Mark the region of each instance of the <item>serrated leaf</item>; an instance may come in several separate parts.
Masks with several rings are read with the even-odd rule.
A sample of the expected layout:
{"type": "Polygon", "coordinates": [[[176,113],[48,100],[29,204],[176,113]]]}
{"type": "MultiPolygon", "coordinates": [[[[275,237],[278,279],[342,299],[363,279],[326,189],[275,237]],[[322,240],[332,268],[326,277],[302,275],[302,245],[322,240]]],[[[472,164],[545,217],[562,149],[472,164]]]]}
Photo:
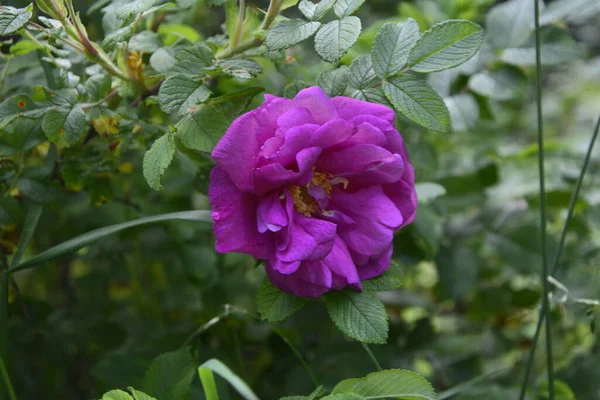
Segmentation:
{"type": "Polygon", "coordinates": [[[78,106],[68,109],[62,108],[58,110],[54,109],[50,109],[44,116],[42,122],[42,128],[48,139],[52,142],[64,147],[67,147],[75,143],[84,136],[88,129],[88,125],[84,111],[78,106]]]}
{"type": "Polygon", "coordinates": [[[383,304],[375,294],[371,292],[357,292],[349,290],[345,290],[337,292],[331,292],[325,295],[327,309],[332,320],[335,324],[343,333],[352,338],[365,343],[371,343],[382,344],[386,342],[388,335],[388,324],[387,313],[383,304]]]}
{"type": "Polygon", "coordinates": [[[16,31],[24,26],[28,22],[32,15],[33,5],[31,4],[24,8],[16,8],[8,6],[4,6],[0,11],[0,36],[7,35],[16,31]]]}
{"type": "Polygon", "coordinates": [[[518,46],[526,40],[534,28],[534,3],[530,0],[510,0],[492,7],[486,16],[486,28],[489,39],[497,48],[504,48],[518,46]]]}
{"type": "Polygon", "coordinates": [[[180,74],[176,74],[166,79],[162,84],[159,90],[158,99],[160,107],[164,112],[169,113],[177,112],[180,116],[189,112],[192,107],[207,100],[211,93],[200,78],[195,78],[180,74]]]}
{"type": "Polygon", "coordinates": [[[478,122],[480,113],[479,106],[477,102],[472,95],[466,94],[459,94],[459,95],[443,98],[450,114],[451,120],[451,127],[454,132],[460,132],[467,131],[475,126],[478,122]]]}
{"type": "Polygon", "coordinates": [[[200,42],[178,51],[175,56],[177,61],[173,67],[168,71],[171,73],[180,73],[195,76],[201,76],[206,75],[203,69],[210,69],[214,68],[214,55],[211,49],[204,43],[200,42]]]}
{"type": "Polygon", "coordinates": [[[405,400],[436,400],[437,396],[430,383],[418,374],[412,371],[397,369],[391,369],[368,374],[365,378],[349,379],[345,380],[337,384],[331,394],[352,393],[363,396],[367,399],[378,399],[391,397],[398,398],[405,400]]]}
{"type": "Polygon", "coordinates": [[[129,50],[141,51],[147,53],[151,53],[157,50],[161,45],[161,41],[159,36],[157,33],[147,30],[136,34],[132,36],[129,42],[129,50]]]}
{"type": "Polygon", "coordinates": [[[134,400],[157,400],[156,398],[148,395],[143,392],[142,392],[131,387],[128,387],[128,389],[131,393],[134,400]]]}
{"type": "Polygon", "coordinates": [[[256,62],[252,60],[244,59],[227,59],[219,62],[219,66],[225,74],[240,79],[247,80],[252,78],[258,75],[262,72],[262,67],[256,62]]]}
{"type": "Polygon", "coordinates": [[[262,319],[272,322],[278,322],[284,320],[302,308],[306,304],[306,299],[289,294],[282,291],[273,286],[266,277],[257,291],[257,307],[262,319]]]}
{"type": "Polygon", "coordinates": [[[314,400],[327,393],[327,390],[322,386],[318,386],[312,393],[306,396],[286,396],[279,399],[280,400],[314,400]]]}
{"type": "Polygon", "coordinates": [[[108,392],[103,395],[101,400],[134,400],[128,393],[118,389],[116,390],[112,390],[108,392]]]}
{"type": "Polygon", "coordinates": [[[184,146],[190,149],[205,152],[211,152],[216,144],[228,128],[229,120],[221,113],[212,107],[201,105],[188,115],[181,120],[177,127],[176,135],[184,146]]]}
{"type": "Polygon", "coordinates": [[[310,20],[316,20],[321,19],[334,4],[336,0],[321,0],[316,4],[311,1],[307,0],[302,0],[299,5],[299,10],[310,20]]]}
{"type": "Polygon", "coordinates": [[[216,359],[211,359],[201,365],[199,369],[205,368],[210,370],[219,375],[235,388],[240,395],[246,400],[259,400],[258,398],[246,383],[230,369],[224,364],[220,361],[216,359]]]}
{"type": "Polygon", "coordinates": [[[421,38],[417,41],[410,54],[409,61],[412,70],[419,72],[433,72],[455,67],[467,61],[475,55],[483,43],[483,31],[480,26],[472,22],[464,20],[449,20],[437,24],[423,34],[421,38]]]}
{"type": "Polygon", "coordinates": [[[156,190],[161,190],[162,186],[160,183],[160,179],[171,162],[175,152],[175,145],[173,136],[168,132],[167,132],[153,143],[150,149],[145,153],[143,163],[143,174],[150,187],[156,190]]]}
{"type": "Polygon", "coordinates": [[[390,108],[393,108],[392,104],[388,101],[383,92],[381,88],[365,88],[367,89],[356,90],[352,95],[352,97],[361,100],[370,102],[384,105],[390,108]]]}
{"type": "Polygon", "coordinates": [[[353,13],[361,7],[365,0],[337,0],[334,6],[334,12],[339,18],[343,18],[353,13]]]}
{"type": "Polygon", "coordinates": [[[363,89],[369,86],[374,83],[377,77],[376,76],[373,68],[371,54],[366,54],[358,57],[351,63],[350,68],[350,84],[354,87],[358,89],[363,89]]]}
{"type": "Polygon", "coordinates": [[[268,33],[266,39],[265,44],[269,50],[277,51],[289,48],[313,35],[318,30],[321,25],[321,22],[311,22],[297,19],[283,21],[274,26],[268,33]]]}
{"type": "Polygon", "coordinates": [[[420,31],[417,23],[414,19],[410,18],[402,23],[385,23],[380,29],[376,35],[371,53],[371,57],[375,73],[382,79],[394,75],[402,70],[408,60],[411,50],[415,45],[420,36],[420,31]]]}
{"type": "Polygon", "coordinates": [[[34,118],[38,118],[42,116],[45,111],[49,109],[49,107],[40,108],[40,105],[37,104],[27,95],[20,94],[7,98],[4,102],[0,103],[0,128],[4,128],[6,126],[17,117],[34,118]]]}
{"type": "Polygon", "coordinates": [[[128,25],[117,30],[109,34],[103,39],[102,44],[103,49],[107,51],[112,51],[116,46],[119,43],[128,41],[131,37],[133,35],[134,29],[132,25],[128,25]]]}
{"type": "Polygon", "coordinates": [[[300,91],[303,89],[310,87],[311,85],[306,82],[302,81],[295,81],[285,86],[283,92],[284,97],[289,98],[294,98],[298,93],[300,91]]]}
{"type": "Polygon", "coordinates": [[[404,275],[400,266],[396,261],[392,260],[390,265],[388,269],[384,274],[374,278],[362,281],[363,289],[369,291],[387,291],[399,288],[402,286],[404,279],[404,275]]]}
{"type": "Polygon", "coordinates": [[[315,37],[315,48],[317,52],[323,60],[333,63],[338,61],[350,48],[357,40],[360,34],[362,28],[360,19],[354,16],[349,16],[340,20],[332,21],[323,26],[317,33],[315,37]]]}
{"type": "Polygon", "coordinates": [[[158,73],[163,73],[172,68],[176,64],[177,60],[168,50],[164,48],[160,48],[153,53],[150,58],[150,64],[158,73]]]}
{"type": "Polygon", "coordinates": [[[343,95],[345,91],[349,81],[349,69],[345,66],[341,66],[340,68],[330,71],[326,71],[321,73],[317,78],[317,83],[330,97],[339,96],[343,95]]]}
{"type": "Polygon", "coordinates": [[[145,392],[159,399],[180,400],[189,399],[190,393],[190,386],[196,370],[195,362],[190,353],[188,348],[183,348],[179,350],[163,354],[154,359],[150,365],[145,375],[142,387],[145,392]]]}
{"type": "MultiPolygon", "coordinates": [[[[545,44],[541,46],[541,61],[542,65],[547,66],[557,65],[583,58],[585,54],[582,47],[575,43],[555,43],[553,44],[545,44]]],[[[504,50],[500,58],[504,63],[520,66],[535,66],[536,62],[536,49],[532,47],[528,48],[509,48],[504,50]]]]}
{"type": "Polygon", "coordinates": [[[365,400],[366,398],[357,394],[351,393],[343,393],[339,394],[334,394],[321,398],[321,400],[365,400]]]}
{"type": "Polygon", "coordinates": [[[495,70],[480,72],[470,77],[468,84],[470,89],[474,92],[483,96],[498,100],[507,100],[517,98],[522,91],[523,87],[527,80],[523,74],[511,68],[503,68],[495,70]]]}
{"type": "Polygon", "coordinates": [[[406,74],[391,78],[383,83],[383,90],[386,97],[396,110],[412,121],[430,130],[442,132],[448,132],[450,125],[450,117],[449,112],[443,100],[427,83],[412,75],[406,74]]]}
{"type": "Polygon", "coordinates": [[[91,76],[86,80],[85,85],[85,91],[90,101],[96,101],[101,99],[105,97],[108,93],[110,91],[112,79],[110,75],[103,73],[99,73],[91,76]]]}
{"type": "Polygon", "coordinates": [[[150,9],[154,4],[156,0],[136,0],[124,4],[118,7],[116,13],[116,17],[119,19],[126,20],[138,14],[140,14],[150,9]]]}

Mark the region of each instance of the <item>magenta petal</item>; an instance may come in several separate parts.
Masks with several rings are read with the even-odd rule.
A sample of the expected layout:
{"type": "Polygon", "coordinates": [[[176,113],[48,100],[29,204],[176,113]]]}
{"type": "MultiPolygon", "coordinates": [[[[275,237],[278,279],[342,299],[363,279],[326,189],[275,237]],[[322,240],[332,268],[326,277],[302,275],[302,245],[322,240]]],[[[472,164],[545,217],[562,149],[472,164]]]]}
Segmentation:
{"type": "Polygon", "coordinates": [[[333,272],[335,276],[343,278],[344,283],[342,287],[335,288],[338,290],[341,289],[349,284],[360,282],[359,274],[355,265],[351,257],[348,249],[345,243],[340,236],[336,236],[335,239],[333,248],[328,256],[321,260],[322,264],[333,272]]]}
{"type": "Polygon", "coordinates": [[[310,141],[310,145],[315,147],[328,148],[343,142],[350,138],[355,132],[355,126],[347,121],[339,119],[329,121],[323,125],[311,135],[310,141]]]}
{"type": "Polygon", "coordinates": [[[304,107],[310,111],[317,124],[324,124],[330,120],[338,118],[338,113],[325,92],[320,88],[315,86],[300,91],[293,100],[295,106],[304,107]]]}
{"type": "Polygon", "coordinates": [[[211,215],[214,221],[213,231],[216,237],[216,250],[221,253],[232,252],[239,252],[249,254],[257,258],[266,258],[264,237],[257,230],[256,218],[257,197],[253,195],[239,191],[223,168],[217,166],[212,170],[210,178],[209,197],[212,207],[211,215]]]}
{"type": "Polygon", "coordinates": [[[288,169],[277,163],[271,164],[255,169],[254,177],[255,183],[255,192],[259,194],[265,193],[272,190],[293,185],[304,186],[312,179],[312,168],[321,152],[321,148],[309,148],[304,149],[297,153],[296,158],[297,168],[288,169]]]}
{"type": "Polygon", "coordinates": [[[338,209],[354,220],[355,226],[339,226],[338,233],[345,241],[350,251],[359,255],[370,256],[379,254],[390,245],[393,239],[393,233],[404,222],[401,214],[394,204],[383,191],[382,186],[373,186],[353,193],[341,191],[333,192],[332,199],[336,204],[338,209]]]}
{"type": "Polygon", "coordinates": [[[318,262],[310,263],[303,263],[294,274],[287,275],[280,273],[274,269],[268,261],[265,264],[267,275],[274,286],[285,292],[293,294],[300,297],[304,297],[317,298],[330,290],[332,285],[332,274],[330,270],[321,266],[318,262]]]}
{"type": "MultiPolygon", "coordinates": [[[[360,144],[370,144],[385,148],[388,140],[386,136],[381,129],[369,122],[363,122],[358,124],[354,134],[338,146],[336,147],[345,148],[360,144]]],[[[380,122],[387,124],[388,123],[380,119],[376,119],[380,122]]]]}
{"type": "MultiPolygon", "coordinates": [[[[283,142],[277,151],[268,157],[268,161],[271,163],[277,163],[286,167],[295,162],[296,161],[296,157],[300,151],[308,147],[311,136],[318,128],[318,125],[310,124],[290,128],[283,134],[283,142]]],[[[313,148],[317,146],[309,146],[313,148]]]]}
{"type": "MultiPolygon", "coordinates": [[[[368,258],[361,263],[356,260],[357,257],[354,258],[357,265],[358,275],[359,273],[360,280],[370,279],[374,277],[378,276],[384,273],[389,268],[393,249],[393,245],[391,245],[379,254],[368,258]]],[[[362,258],[360,255],[358,258],[362,258]]]]}
{"type": "Polygon", "coordinates": [[[262,144],[257,140],[258,124],[254,113],[250,112],[241,116],[235,120],[213,150],[212,155],[218,166],[222,167],[227,173],[238,188],[243,191],[252,191],[254,187],[252,176],[252,171],[254,168],[255,156],[257,155],[262,144]]]}
{"type": "MultiPolygon", "coordinates": [[[[408,183],[403,180],[395,183],[382,186],[386,194],[395,205],[403,217],[403,222],[399,227],[399,228],[410,224],[414,219],[416,215],[417,205],[418,204],[416,191],[413,183],[408,183]]],[[[408,165],[408,166],[412,171],[412,166],[408,165]]]]}
{"type": "Polygon", "coordinates": [[[296,272],[303,262],[301,261],[286,262],[275,258],[269,260],[269,263],[272,268],[281,274],[288,275],[296,272]]]}
{"type": "Polygon", "coordinates": [[[385,106],[368,102],[346,97],[335,97],[329,100],[337,111],[339,116],[344,119],[350,120],[359,115],[368,115],[381,118],[393,124],[395,115],[393,110],[385,106]]]}
{"type": "Polygon", "coordinates": [[[283,227],[288,225],[288,217],[284,206],[282,203],[279,192],[275,191],[259,198],[257,212],[257,227],[259,232],[263,233],[267,231],[277,232],[283,227]]]}
{"type": "Polygon", "coordinates": [[[315,124],[315,121],[311,112],[307,108],[303,107],[293,107],[280,116],[277,121],[278,126],[285,129],[306,124],[315,124]]]}
{"type": "Polygon", "coordinates": [[[276,252],[276,257],[283,261],[289,262],[301,260],[313,260],[320,259],[326,256],[331,250],[336,233],[336,224],[322,220],[309,218],[299,213],[295,212],[293,221],[288,228],[289,232],[289,241],[286,247],[281,249],[276,252]]]}

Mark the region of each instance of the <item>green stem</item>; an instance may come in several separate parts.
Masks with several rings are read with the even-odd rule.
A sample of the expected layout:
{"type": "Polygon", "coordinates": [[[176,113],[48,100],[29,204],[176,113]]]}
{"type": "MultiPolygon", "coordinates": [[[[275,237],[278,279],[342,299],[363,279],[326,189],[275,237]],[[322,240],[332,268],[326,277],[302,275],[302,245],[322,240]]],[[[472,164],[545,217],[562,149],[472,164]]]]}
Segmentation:
{"type": "MultiPolygon", "coordinates": [[[[592,137],[589,144],[583,166],[580,173],[576,186],[571,199],[568,211],[561,234],[556,254],[553,263],[551,273],[552,277],[556,274],[565,243],[567,231],[573,215],[575,207],[584,178],[586,172],[590,162],[594,146],[600,130],[600,116],[599,114],[592,137]]],[[[521,390],[520,397],[521,400],[525,399],[525,394],[529,381],[533,365],[537,345],[540,335],[542,326],[545,320],[546,314],[546,306],[544,302],[540,311],[532,345],[528,357],[525,375],[521,390]]]]}
{"type": "Polygon", "coordinates": [[[315,387],[319,387],[320,383],[312,370],[302,355],[299,351],[294,345],[277,327],[273,327],[274,330],[280,337],[289,347],[298,359],[309,376],[315,386],[315,387]]]}
{"type": "Polygon", "coordinates": [[[367,344],[363,342],[361,342],[361,344],[363,348],[367,353],[376,367],[379,371],[382,371],[383,369],[367,344]]]}
{"type": "Polygon", "coordinates": [[[12,59],[12,57],[7,57],[6,59],[6,63],[2,71],[2,73],[0,76],[0,96],[1,96],[4,84],[5,81],[7,76],[9,67],[12,59]]]}
{"type": "Polygon", "coordinates": [[[4,363],[3,358],[4,357],[0,357],[0,371],[10,398],[12,400],[17,400],[17,396],[16,395],[8,374],[8,372],[4,363]]]}
{"type": "Polygon", "coordinates": [[[244,26],[245,14],[245,0],[239,0],[239,7],[238,18],[233,38],[232,37],[230,47],[235,48],[238,44],[242,34],[244,26]]]}

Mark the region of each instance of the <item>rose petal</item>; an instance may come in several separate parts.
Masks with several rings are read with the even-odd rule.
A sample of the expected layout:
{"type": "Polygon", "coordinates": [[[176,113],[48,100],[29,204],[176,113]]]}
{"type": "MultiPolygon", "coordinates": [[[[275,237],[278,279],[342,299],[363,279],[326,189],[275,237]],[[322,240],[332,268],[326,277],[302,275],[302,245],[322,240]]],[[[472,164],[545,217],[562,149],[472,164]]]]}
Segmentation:
{"type": "Polygon", "coordinates": [[[307,108],[303,107],[293,107],[280,116],[277,121],[278,126],[285,129],[296,126],[300,125],[309,124],[315,124],[315,121],[311,112],[307,108]]]}
{"type": "Polygon", "coordinates": [[[310,140],[310,145],[316,147],[326,148],[334,146],[347,140],[353,135],[356,129],[354,125],[347,121],[339,119],[328,121],[312,134],[310,140]]]}
{"type": "Polygon", "coordinates": [[[317,148],[304,149],[297,153],[296,158],[297,168],[288,169],[277,163],[267,165],[254,170],[255,193],[259,194],[263,194],[272,190],[293,185],[302,186],[307,184],[313,177],[312,169],[318,157],[321,153],[323,149],[317,148]]]}
{"type": "Polygon", "coordinates": [[[381,118],[393,124],[394,122],[395,115],[393,110],[385,106],[368,102],[346,97],[335,97],[329,100],[335,108],[339,116],[344,119],[349,120],[359,115],[369,115],[381,118]]]}
{"type": "Polygon", "coordinates": [[[277,232],[283,227],[288,225],[288,217],[284,206],[280,197],[280,192],[274,191],[264,196],[259,198],[257,210],[257,227],[259,232],[263,233],[267,231],[277,232]]]}
{"type": "Polygon", "coordinates": [[[378,276],[384,273],[389,268],[392,254],[393,250],[393,246],[391,244],[390,246],[380,253],[380,254],[367,258],[360,263],[355,258],[362,258],[362,256],[357,257],[353,257],[357,265],[358,275],[359,273],[360,280],[370,279],[374,277],[378,276]]]}
{"type": "MultiPolygon", "coordinates": [[[[395,183],[382,186],[385,193],[395,205],[401,214],[403,219],[403,223],[398,228],[408,225],[414,220],[416,213],[418,203],[416,191],[414,186],[414,172],[411,172],[413,179],[410,183],[403,180],[395,183]]],[[[412,166],[408,165],[407,167],[412,171],[412,166]]]]}
{"type": "Polygon", "coordinates": [[[288,262],[303,260],[315,260],[322,259],[331,251],[337,228],[335,224],[327,221],[307,217],[295,211],[293,219],[288,227],[289,241],[285,248],[279,248],[276,253],[276,258],[288,262]]]}
{"type": "Polygon", "coordinates": [[[293,100],[294,105],[307,108],[313,116],[317,124],[324,124],[329,121],[338,118],[338,113],[325,92],[319,87],[314,86],[300,91],[293,100]]]}

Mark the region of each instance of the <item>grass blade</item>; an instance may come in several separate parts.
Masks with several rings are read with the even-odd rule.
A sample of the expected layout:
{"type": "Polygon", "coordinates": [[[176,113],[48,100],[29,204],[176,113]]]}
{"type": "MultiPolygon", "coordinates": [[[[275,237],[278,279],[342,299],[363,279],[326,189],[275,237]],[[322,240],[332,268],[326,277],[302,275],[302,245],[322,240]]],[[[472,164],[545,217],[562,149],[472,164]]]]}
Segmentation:
{"type": "Polygon", "coordinates": [[[26,217],[24,224],[23,230],[21,234],[17,249],[13,256],[11,260],[11,267],[18,265],[32,237],[36,227],[38,223],[43,209],[42,205],[38,203],[34,203],[29,210],[26,217]]]}
{"type": "Polygon", "coordinates": [[[9,399],[12,400],[17,400],[17,398],[13,387],[9,377],[8,372],[4,363],[3,358],[4,357],[0,357],[0,373],[4,382],[7,392],[8,390],[9,399]]]}
{"type": "Polygon", "coordinates": [[[219,397],[213,372],[207,368],[200,367],[198,371],[203,388],[205,394],[206,400],[220,400],[219,397]]]}
{"type": "Polygon", "coordinates": [[[104,237],[128,228],[150,223],[174,220],[183,220],[211,222],[210,211],[205,210],[190,211],[178,212],[146,217],[131,221],[97,229],[86,233],[69,240],[40,253],[24,262],[10,268],[8,272],[13,272],[33,267],[64,255],[78,250],[104,237]]]}
{"type": "Polygon", "coordinates": [[[244,399],[249,400],[259,400],[256,395],[245,382],[234,373],[224,364],[220,361],[216,359],[211,359],[206,362],[200,366],[199,373],[202,374],[202,369],[207,369],[219,375],[230,383],[238,392],[244,399]]]}

